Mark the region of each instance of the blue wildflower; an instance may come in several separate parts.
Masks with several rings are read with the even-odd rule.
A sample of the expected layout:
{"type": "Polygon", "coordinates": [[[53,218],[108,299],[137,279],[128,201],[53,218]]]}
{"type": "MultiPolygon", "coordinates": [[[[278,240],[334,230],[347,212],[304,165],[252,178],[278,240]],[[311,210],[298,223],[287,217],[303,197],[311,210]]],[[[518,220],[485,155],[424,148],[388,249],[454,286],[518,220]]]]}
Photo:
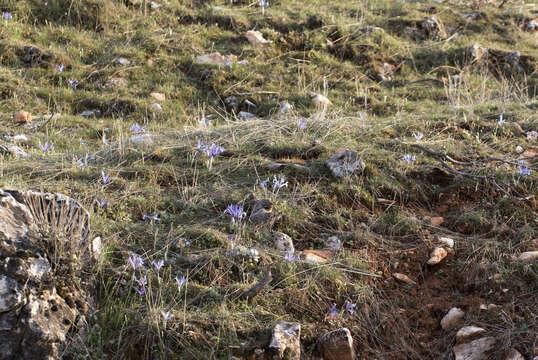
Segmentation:
{"type": "Polygon", "coordinates": [[[497,123],[498,125],[502,125],[508,123],[504,120],[503,115],[504,114],[500,114],[499,117],[499,119],[497,123]]]}
{"type": "Polygon", "coordinates": [[[134,134],[138,134],[143,133],[146,131],[144,127],[141,126],[137,123],[136,123],[130,127],[130,129],[134,134]]]}
{"type": "Polygon", "coordinates": [[[161,311],[162,316],[165,323],[165,327],[167,323],[172,317],[173,319],[174,315],[169,311],[167,312],[161,311]]]}
{"type": "Polygon", "coordinates": [[[134,290],[140,295],[144,295],[146,292],[144,287],[136,288],[138,287],[133,286],[134,290]]]}
{"type": "Polygon", "coordinates": [[[138,268],[142,268],[144,267],[144,263],[142,258],[139,256],[135,254],[133,254],[125,261],[128,262],[132,267],[134,272],[138,268]]]}
{"type": "Polygon", "coordinates": [[[418,133],[413,132],[412,135],[414,138],[415,136],[416,141],[421,141],[423,137],[423,133],[421,132],[416,132],[418,133]]]}
{"type": "Polygon", "coordinates": [[[158,276],[159,276],[160,269],[164,266],[164,260],[160,259],[162,260],[156,261],[152,261],[152,265],[153,265],[156,271],[158,276]]]}
{"type": "Polygon", "coordinates": [[[179,279],[177,275],[175,278],[175,279],[177,283],[178,291],[181,291],[181,289],[186,283],[186,278],[187,277],[183,276],[180,278],[179,279]]]}
{"type": "Polygon", "coordinates": [[[64,70],[64,65],[62,64],[58,64],[60,65],[56,65],[56,67],[55,67],[58,72],[62,73],[64,70]]]}
{"type": "Polygon", "coordinates": [[[307,125],[307,121],[306,120],[302,118],[299,118],[295,121],[297,121],[297,126],[298,130],[305,130],[307,125]]]}
{"type": "Polygon", "coordinates": [[[106,185],[112,182],[115,178],[108,175],[103,172],[105,171],[101,171],[101,173],[103,185],[106,185]]]}
{"type": "Polygon", "coordinates": [[[157,213],[153,213],[151,214],[143,215],[143,220],[149,220],[156,221],[160,221],[161,219],[159,218],[157,213]]]}
{"type": "Polygon", "coordinates": [[[353,309],[356,307],[356,303],[351,303],[350,301],[346,301],[345,306],[345,311],[348,311],[351,315],[354,314],[355,310],[353,309]]]}
{"type": "Polygon", "coordinates": [[[246,213],[241,205],[235,205],[231,204],[225,209],[224,214],[228,214],[232,217],[232,222],[237,223],[241,221],[243,217],[246,217],[246,213]]]}
{"type": "Polygon", "coordinates": [[[403,161],[404,159],[408,164],[416,160],[415,156],[413,155],[407,154],[403,157],[403,161]]]}
{"type": "Polygon", "coordinates": [[[41,150],[45,153],[48,151],[53,149],[54,143],[49,143],[48,139],[45,143],[46,144],[42,144],[40,140],[39,141],[39,146],[41,150]]]}
{"type": "Polygon", "coordinates": [[[107,207],[109,204],[108,200],[104,199],[100,200],[97,198],[96,197],[95,201],[99,207],[100,208],[107,207]]]}
{"type": "Polygon", "coordinates": [[[289,182],[285,181],[285,176],[283,175],[281,175],[279,179],[278,177],[277,179],[276,174],[273,179],[273,184],[272,186],[273,192],[277,192],[283,187],[287,187],[289,182]]]}
{"type": "Polygon", "coordinates": [[[79,83],[79,81],[77,80],[68,79],[67,81],[68,85],[70,85],[73,90],[76,90],[79,83]]]}
{"type": "Polygon", "coordinates": [[[294,255],[294,253],[290,251],[285,254],[284,259],[291,263],[293,263],[299,260],[300,260],[300,255],[294,255]]]}
{"type": "Polygon", "coordinates": [[[518,172],[519,170],[519,174],[520,178],[522,176],[530,175],[531,174],[531,170],[527,167],[529,166],[525,166],[521,164],[517,166],[518,172]]]}
{"type": "Polygon", "coordinates": [[[12,14],[9,12],[3,12],[2,14],[2,18],[6,20],[7,23],[8,21],[8,20],[12,19],[12,14]]]}
{"type": "Polygon", "coordinates": [[[330,310],[329,311],[329,318],[334,318],[338,316],[339,314],[339,313],[336,309],[336,305],[334,302],[330,310]]]}

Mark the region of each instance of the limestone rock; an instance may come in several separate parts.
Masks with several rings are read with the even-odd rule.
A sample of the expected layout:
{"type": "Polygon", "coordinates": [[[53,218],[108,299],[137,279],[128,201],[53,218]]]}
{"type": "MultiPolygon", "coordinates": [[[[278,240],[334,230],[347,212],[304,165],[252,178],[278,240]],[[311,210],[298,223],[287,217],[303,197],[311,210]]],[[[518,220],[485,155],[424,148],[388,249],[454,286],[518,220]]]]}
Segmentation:
{"type": "Polygon", "coordinates": [[[281,359],[300,360],[301,356],[300,339],[301,325],[298,323],[279,321],[275,325],[272,331],[272,337],[268,349],[271,354],[275,355],[277,359],[281,359]]]}
{"type": "Polygon", "coordinates": [[[161,105],[156,103],[152,103],[150,106],[150,110],[155,113],[159,113],[163,111],[163,109],[161,105]]]}
{"type": "Polygon", "coordinates": [[[525,360],[523,356],[514,348],[513,348],[509,350],[505,358],[505,360],[525,360]]]}
{"type": "Polygon", "coordinates": [[[280,107],[278,111],[278,115],[281,116],[287,113],[293,109],[293,106],[287,102],[281,102],[280,105],[280,107]]]}
{"type": "Polygon", "coordinates": [[[440,237],[439,240],[442,244],[447,246],[448,247],[452,249],[454,246],[454,240],[450,238],[446,237],[440,237]]]}
{"type": "Polygon", "coordinates": [[[131,65],[131,61],[128,59],[124,57],[119,57],[114,60],[114,62],[115,64],[123,66],[127,66],[131,65]]]}
{"type": "Polygon", "coordinates": [[[319,109],[323,109],[334,104],[326,97],[323,95],[316,93],[312,92],[311,91],[310,96],[315,107],[319,109]]]}
{"type": "Polygon", "coordinates": [[[245,35],[249,42],[249,43],[255,47],[270,43],[272,42],[267,40],[263,37],[263,36],[261,32],[252,30],[248,31],[247,31],[245,35]]]}
{"type": "Polygon", "coordinates": [[[0,142],[0,152],[1,154],[10,155],[15,158],[22,158],[27,157],[27,153],[21,148],[18,146],[11,144],[5,144],[0,142]]]}
{"type": "Polygon", "coordinates": [[[458,325],[461,321],[463,318],[465,314],[461,309],[457,308],[452,308],[443,318],[440,323],[442,328],[446,331],[452,329],[458,325]]]}
{"type": "Polygon", "coordinates": [[[80,112],[80,116],[87,117],[100,117],[101,115],[101,111],[98,109],[93,109],[89,110],[86,110],[81,113],[80,112]]]}
{"type": "Polygon", "coordinates": [[[126,79],[122,78],[111,78],[106,82],[105,87],[108,88],[123,88],[128,86],[128,82],[126,79]]]}
{"type": "Polygon", "coordinates": [[[159,102],[164,102],[166,99],[166,95],[163,93],[155,92],[151,92],[150,94],[150,98],[151,97],[159,102]]]}
{"type": "Polygon", "coordinates": [[[483,62],[488,56],[488,49],[478,44],[473,44],[469,49],[469,54],[473,63],[476,62],[483,62]]]}
{"type": "Polygon", "coordinates": [[[416,282],[414,281],[406,275],[405,274],[397,273],[393,273],[392,276],[396,279],[402,282],[409,284],[416,284],[416,282]]]}
{"type": "Polygon", "coordinates": [[[428,265],[434,265],[439,263],[446,257],[448,253],[447,252],[444,248],[440,247],[436,247],[432,252],[430,255],[430,259],[427,262],[428,265]]]}
{"type": "Polygon", "coordinates": [[[518,260],[522,262],[531,262],[537,260],[538,260],[538,251],[526,251],[528,252],[524,252],[519,255],[518,260]]]}
{"type": "Polygon", "coordinates": [[[365,167],[364,163],[357,152],[352,150],[343,150],[332,155],[326,160],[326,164],[336,178],[341,178],[349,176],[355,173],[359,173],[363,171],[365,167]]]}
{"type": "Polygon", "coordinates": [[[355,360],[355,355],[353,345],[353,339],[348,328],[341,328],[324,334],[318,341],[318,348],[324,360],[355,360]]]}
{"type": "Polygon", "coordinates": [[[13,119],[15,123],[20,124],[32,123],[32,118],[30,113],[23,110],[17,110],[13,115],[13,119]]]}
{"type": "Polygon", "coordinates": [[[91,259],[89,255],[89,213],[73,200],[63,195],[28,191],[0,191],[0,257],[4,262],[0,269],[0,359],[25,359],[30,360],[59,359],[66,344],[67,335],[76,329],[75,318],[84,316],[86,309],[86,298],[84,294],[72,295],[84,291],[86,280],[82,279],[77,286],[61,285],[66,298],[57,294],[56,287],[62,275],[54,272],[48,257],[52,257],[62,272],[67,271],[64,262],[75,273],[88,272],[91,259]],[[47,246],[48,239],[41,237],[44,229],[53,229],[55,233],[63,233],[61,237],[57,238],[54,245],[47,246]]]}
{"type": "Polygon", "coordinates": [[[291,238],[291,237],[284,233],[280,232],[275,232],[273,236],[274,238],[274,244],[276,249],[282,252],[288,253],[289,252],[294,253],[295,250],[293,242],[291,238]]]}
{"type": "Polygon", "coordinates": [[[456,341],[459,342],[463,342],[472,338],[476,336],[477,335],[482,334],[486,332],[486,330],[482,328],[473,326],[468,326],[461,328],[456,334],[456,341]]]}
{"type": "Polygon", "coordinates": [[[257,225],[267,224],[271,225],[282,216],[279,213],[273,212],[273,204],[270,200],[266,199],[262,199],[260,200],[253,200],[250,205],[251,208],[249,220],[257,225]]]}
{"type": "Polygon", "coordinates": [[[330,236],[325,242],[325,247],[330,250],[335,251],[337,251],[341,249],[342,247],[342,241],[336,236],[330,236]]]}
{"type": "Polygon", "coordinates": [[[92,240],[90,252],[92,257],[94,260],[98,260],[100,257],[102,253],[102,247],[103,249],[101,237],[96,237],[92,240]]]}
{"type": "Polygon", "coordinates": [[[484,360],[488,359],[487,355],[486,353],[492,349],[495,343],[495,339],[492,337],[485,337],[473,341],[469,343],[461,344],[454,347],[453,350],[455,356],[455,360],[484,360]]]}
{"type": "Polygon", "coordinates": [[[213,52],[215,53],[206,54],[198,56],[196,62],[199,64],[204,64],[217,65],[221,66],[230,64],[236,62],[237,58],[235,55],[230,55],[224,56],[222,55],[218,52],[213,52]]]}
{"type": "Polygon", "coordinates": [[[301,252],[304,256],[304,261],[308,263],[315,264],[325,263],[326,262],[333,257],[334,253],[332,251],[328,250],[305,250],[301,252]]]}

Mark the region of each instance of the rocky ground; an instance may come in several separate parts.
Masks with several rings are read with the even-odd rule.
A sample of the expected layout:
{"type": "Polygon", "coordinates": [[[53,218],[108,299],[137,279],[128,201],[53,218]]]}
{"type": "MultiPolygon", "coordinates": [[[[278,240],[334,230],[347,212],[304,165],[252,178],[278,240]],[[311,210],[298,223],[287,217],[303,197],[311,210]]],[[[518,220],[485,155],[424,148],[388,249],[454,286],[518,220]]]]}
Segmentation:
{"type": "Polygon", "coordinates": [[[32,0],[0,3],[0,259],[0,358],[54,359],[534,359],[538,354],[538,211],[538,100],[538,10],[533,1],[412,1],[364,0],[304,1],[128,0],[32,0]]]}

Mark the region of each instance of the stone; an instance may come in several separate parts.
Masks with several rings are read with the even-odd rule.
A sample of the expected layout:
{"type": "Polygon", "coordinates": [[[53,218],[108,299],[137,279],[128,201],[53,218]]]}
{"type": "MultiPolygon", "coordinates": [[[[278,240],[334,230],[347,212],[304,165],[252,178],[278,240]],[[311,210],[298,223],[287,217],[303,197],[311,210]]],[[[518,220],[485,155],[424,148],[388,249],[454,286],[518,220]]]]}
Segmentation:
{"type": "Polygon", "coordinates": [[[462,328],[456,333],[456,341],[459,342],[464,342],[476,336],[477,335],[482,334],[486,332],[486,330],[480,327],[471,326],[467,326],[462,328]]]}
{"type": "Polygon", "coordinates": [[[455,356],[455,360],[485,360],[489,358],[486,353],[492,349],[496,341],[493,337],[484,337],[465,344],[456,345],[453,350],[455,356]]]}
{"type": "Polygon", "coordinates": [[[488,56],[488,49],[478,44],[474,44],[469,48],[469,52],[471,59],[472,62],[481,62],[485,60],[488,56]]]}
{"type": "Polygon", "coordinates": [[[17,135],[12,136],[8,135],[4,135],[4,138],[9,141],[17,142],[28,143],[29,141],[29,137],[23,134],[19,134],[17,135]]]}
{"type": "Polygon", "coordinates": [[[251,120],[256,119],[256,115],[253,114],[249,112],[244,111],[240,111],[238,114],[238,118],[241,120],[251,120]]]}
{"type": "Polygon", "coordinates": [[[75,324],[76,318],[83,318],[87,310],[86,291],[89,286],[87,280],[81,277],[77,285],[61,279],[65,272],[72,271],[68,276],[77,276],[81,273],[88,273],[92,265],[89,250],[89,213],[75,201],[63,195],[30,191],[0,190],[0,259],[4,259],[0,271],[0,359],[25,359],[30,360],[59,359],[67,344],[68,335],[76,335],[76,329],[82,324],[75,324]],[[47,246],[48,239],[41,234],[52,229],[56,233],[62,233],[56,239],[53,245],[47,246]],[[55,261],[61,273],[52,268],[49,257],[55,261]],[[56,286],[62,286],[63,297],[58,294],[56,286]]]}
{"type": "Polygon", "coordinates": [[[341,249],[342,247],[342,241],[336,236],[330,236],[325,242],[325,247],[330,250],[335,251],[337,251],[341,249]]]}
{"type": "Polygon", "coordinates": [[[86,110],[81,113],[80,112],[80,116],[87,117],[100,117],[101,115],[101,111],[97,109],[93,109],[89,110],[86,110]]]}
{"type": "Polygon", "coordinates": [[[237,112],[239,108],[239,101],[237,97],[235,96],[229,96],[224,99],[224,102],[226,110],[230,112],[237,112]]]}
{"type": "Polygon", "coordinates": [[[131,65],[131,61],[128,59],[124,57],[119,57],[115,59],[114,60],[114,64],[120,65],[123,66],[127,66],[131,65]]]}
{"type": "Polygon", "coordinates": [[[439,242],[446,246],[450,248],[454,248],[454,240],[450,238],[446,237],[440,237],[439,240],[439,242]]]}
{"type": "Polygon", "coordinates": [[[518,260],[522,262],[532,262],[538,260],[538,251],[526,251],[528,252],[524,252],[519,255],[518,260]]]}
{"type": "Polygon", "coordinates": [[[275,248],[280,251],[283,252],[287,253],[289,252],[294,253],[295,251],[294,245],[292,240],[291,237],[284,233],[280,232],[275,232],[273,235],[275,248]]]}
{"type": "Polygon", "coordinates": [[[159,102],[164,102],[166,99],[166,95],[163,93],[155,92],[151,92],[150,95],[152,98],[159,102]]]}
{"type": "Polygon", "coordinates": [[[154,144],[154,139],[152,134],[146,133],[144,134],[139,134],[131,136],[128,140],[128,143],[135,146],[140,147],[147,147],[145,148],[152,147],[154,144]]]}
{"type": "Polygon", "coordinates": [[[287,102],[286,103],[285,101],[280,103],[280,106],[277,114],[280,116],[284,115],[289,112],[293,109],[293,106],[287,102]]]}
{"type": "Polygon", "coordinates": [[[246,248],[248,247],[241,245],[237,246],[233,248],[233,253],[235,256],[243,258],[251,262],[257,263],[260,259],[260,255],[259,251],[255,248],[251,247],[252,248],[246,248]]]}
{"type": "Polygon", "coordinates": [[[428,265],[435,265],[439,263],[446,257],[448,253],[447,252],[444,248],[440,247],[436,247],[432,252],[430,255],[430,259],[427,262],[428,265]]]}
{"type": "Polygon", "coordinates": [[[317,93],[311,92],[310,95],[312,102],[316,108],[320,109],[324,109],[329,106],[333,105],[333,104],[328,98],[323,95],[317,93]]]}
{"type": "Polygon", "coordinates": [[[431,217],[430,220],[430,225],[435,227],[438,226],[444,222],[444,218],[439,216],[437,217],[431,217]]]}
{"type": "Polygon", "coordinates": [[[320,352],[324,360],[355,360],[355,354],[353,346],[353,339],[350,330],[346,328],[340,328],[327,333],[320,337],[317,344],[319,352],[320,352]]]}
{"type": "Polygon", "coordinates": [[[155,113],[159,113],[163,111],[163,109],[161,105],[156,103],[152,103],[150,106],[150,110],[155,113]]]}
{"type": "Polygon", "coordinates": [[[275,325],[272,331],[272,337],[267,350],[278,359],[300,360],[301,358],[300,336],[301,330],[301,325],[298,323],[279,321],[275,325]]]}
{"type": "Polygon", "coordinates": [[[444,26],[441,21],[434,16],[423,20],[420,24],[421,29],[424,31],[425,35],[429,38],[436,39],[436,40],[446,38],[447,34],[444,26]]]}
{"type": "Polygon", "coordinates": [[[15,112],[14,111],[13,117],[14,123],[21,124],[31,123],[32,122],[32,118],[30,113],[23,110],[19,110],[15,112]]]}
{"type": "Polygon", "coordinates": [[[247,31],[245,35],[250,44],[254,46],[255,47],[270,43],[272,42],[267,40],[263,37],[263,36],[261,32],[252,30],[248,31],[247,31]]]}
{"type": "Polygon", "coordinates": [[[304,261],[308,263],[315,264],[325,263],[334,256],[333,252],[329,250],[305,250],[301,252],[304,256],[304,261]]]}
{"type": "Polygon", "coordinates": [[[196,62],[199,64],[206,64],[223,66],[224,65],[230,65],[237,61],[237,57],[234,55],[229,55],[225,56],[221,55],[218,51],[213,53],[201,55],[197,57],[196,62]]]}
{"type": "Polygon", "coordinates": [[[531,20],[530,20],[526,26],[527,30],[532,31],[538,31],[538,18],[535,19],[531,20]]]}
{"type": "Polygon", "coordinates": [[[466,313],[461,310],[462,309],[456,308],[455,307],[450,309],[448,313],[444,316],[440,323],[443,330],[447,331],[452,329],[458,325],[461,321],[466,313]]]}
{"type": "Polygon", "coordinates": [[[392,276],[399,281],[409,284],[416,284],[416,282],[409,278],[407,275],[399,273],[393,273],[392,276]]]}
{"type": "Polygon", "coordinates": [[[342,178],[350,176],[355,173],[361,173],[365,167],[364,163],[357,152],[352,150],[343,150],[332,155],[326,160],[326,164],[331,171],[334,177],[338,178],[342,178]]]}
{"type": "Polygon", "coordinates": [[[90,252],[93,260],[98,260],[100,257],[102,253],[102,247],[103,249],[101,237],[95,237],[92,241],[90,249],[90,252]]]}
{"type": "Polygon", "coordinates": [[[363,33],[375,32],[376,31],[384,32],[384,29],[376,26],[367,26],[359,30],[363,33]]]}
{"type": "Polygon", "coordinates": [[[23,149],[18,146],[11,144],[5,144],[0,142],[0,153],[6,155],[10,155],[14,158],[22,158],[27,157],[27,154],[23,149]]]}
{"type": "Polygon", "coordinates": [[[111,78],[106,82],[105,87],[110,88],[121,88],[126,87],[128,86],[128,82],[126,79],[122,78],[111,78]]]}
{"type": "Polygon", "coordinates": [[[511,348],[506,355],[505,360],[525,360],[521,353],[514,348],[511,348]]]}

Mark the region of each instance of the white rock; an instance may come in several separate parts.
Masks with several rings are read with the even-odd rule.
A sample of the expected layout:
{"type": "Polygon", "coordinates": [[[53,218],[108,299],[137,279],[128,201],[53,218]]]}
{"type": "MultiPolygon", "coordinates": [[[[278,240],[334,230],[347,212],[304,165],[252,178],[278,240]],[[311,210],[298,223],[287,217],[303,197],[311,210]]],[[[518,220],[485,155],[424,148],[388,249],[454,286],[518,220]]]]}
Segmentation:
{"type": "Polygon", "coordinates": [[[266,40],[263,36],[261,32],[252,30],[248,31],[247,31],[245,35],[248,40],[251,44],[252,45],[256,47],[257,46],[263,45],[269,43],[271,43],[271,41],[266,40]]]}
{"type": "Polygon", "coordinates": [[[330,250],[337,251],[341,249],[342,247],[342,241],[336,236],[330,236],[325,242],[325,247],[330,250]]]}
{"type": "Polygon", "coordinates": [[[538,259],[538,251],[527,251],[529,252],[524,252],[519,255],[518,260],[522,262],[530,262],[534,261],[538,259]]]}
{"type": "Polygon", "coordinates": [[[402,282],[409,284],[416,284],[415,282],[406,275],[401,273],[393,273],[392,276],[396,279],[402,282]]]}
{"type": "Polygon", "coordinates": [[[280,232],[275,232],[274,235],[274,244],[276,249],[282,252],[288,253],[289,252],[294,253],[295,250],[293,242],[291,238],[291,237],[284,233],[280,232]]]}
{"type": "Polygon", "coordinates": [[[292,110],[293,108],[293,106],[287,102],[281,102],[280,105],[280,107],[278,111],[278,115],[283,115],[292,110]]]}
{"type": "Polygon", "coordinates": [[[114,62],[116,64],[124,66],[129,66],[131,63],[131,61],[126,58],[122,57],[119,57],[115,59],[114,62]]]}
{"type": "Polygon", "coordinates": [[[449,247],[449,248],[453,248],[454,246],[454,240],[450,238],[446,237],[442,237],[438,240],[443,244],[449,247]]]}
{"type": "Polygon", "coordinates": [[[90,117],[94,116],[97,117],[101,116],[101,111],[97,109],[93,109],[91,110],[86,110],[81,113],[80,116],[86,117],[90,117]]]}
{"type": "Polygon", "coordinates": [[[443,260],[447,255],[447,251],[444,248],[440,247],[436,247],[432,252],[430,255],[430,259],[427,262],[428,265],[433,265],[437,264],[443,260]]]}
{"type": "Polygon", "coordinates": [[[524,148],[519,145],[517,147],[516,145],[515,151],[518,153],[522,153],[524,152],[524,148]]]}
{"type": "Polygon", "coordinates": [[[6,139],[7,140],[15,142],[23,142],[25,143],[29,141],[29,139],[26,135],[22,134],[17,135],[12,136],[6,135],[4,136],[6,139]]]}
{"type": "Polygon", "coordinates": [[[4,275],[0,277],[0,313],[4,313],[17,307],[22,301],[23,297],[21,292],[16,281],[4,275]]]}
{"type": "Polygon", "coordinates": [[[43,258],[32,258],[28,260],[29,267],[28,268],[28,275],[32,277],[37,280],[39,280],[46,274],[51,270],[50,264],[49,264],[48,260],[47,260],[43,258]]]}
{"type": "Polygon", "coordinates": [[[301,330],[301,325],[298,323],[293,323],[280,321],[275,324],[272,333],[272,337],[269,346],[269,350],[277,355],[276,359],[282,359],[287,349],[289,354],[287,359],[294,360],[300,360],[301,358],[300,336],[301,330]]]}
{"type": "Polygon", "coordinates": [[[496,340],[492,337],[485,337],[473,341],[469,343],[461,344],[454,347],[453,350],[455,356],[455,360],[485,360],[488,358],[486,353],[493,348],[496,340]]]}
{"type": "Polygon", "coordinates": [[[244,111],[240,111],[238,114],[238,118],[242,120],[251,120],[256,118],[256,115],[253,114],[249,112],[244,111]]]}
{"type": "Polygon", "coordinates": [[[151,92],[149,96],[160,102],[164,102],[166,99],[166,95],[163,93],[155,92],[151,92]]]}
{"type": "Polygon", "coordinates": [[[156,103],[152,103],[150,106],[150,110],[157,113],[158,112],[162,112],[163,110],[162,106],[161,105],[156,103]]]}
{"type": "Polygon", "coordinates": [[[523,356],[514,348],[513,348],[511,349],[510,349],[506,356],[505,360],[525,360],[523,356]]]}
{"type": "Polygon", "coordinates": [[[449,330],[457,326],[458,324],[463,318],[465,314],[461,309],[457,308],[452,308],[443,318],[440,323],[442,328],[445,330],[449,330]]]}
{"type": "Polygon", "coordinates": [[[324,360],[355,360],[355,355],[353,345],[353,338],[349,329],[345,328],[340,328],[329,332],[320,337],[318,341],[318,347],[322,355],[324,360]]]}
{"type": "Polygon", "coordinates": [[[310,95],[313,103],[316,108],[325,108],[334,104],[326,97],[323,95],[316,93],[311,92],[310,95]]]}
{"type": "Polygon", "coordinates": [[[364,163],[357,152],[352,150],[343,150],[332,155],[326,160],[326,164],[330,169],[333,175],[337,178],[341,178],[349,176],[355,173],[359,173],[363,171],[365,167],[364,163]]]}
{"type": "Polygon", "coordinates": [[[98,260],[101,255],[102,251],[102,244],[101,237],[97,237],[93,239],[91,243],[91,255],[94,260],[98,260]]]}
{"type": "Polygon", "coordinates": [[[198,56],[196,61],[198,64],[202,64],[219,65],[219,66],[226,65],[236,62],[237,58],[235,55],[230,55],[224,56],[222,55],[218,52],[213,52],[215,53],[206,54],[198,56]]]}
{"type": "Polygon", "coordinates": [[[462,342],[471,338],[479,334],[482,334],[486,332],[486,330],[482,328],[473,326],[468,326],[461,328],[456,334],[456,338],[457,342],[462,342]]]}

